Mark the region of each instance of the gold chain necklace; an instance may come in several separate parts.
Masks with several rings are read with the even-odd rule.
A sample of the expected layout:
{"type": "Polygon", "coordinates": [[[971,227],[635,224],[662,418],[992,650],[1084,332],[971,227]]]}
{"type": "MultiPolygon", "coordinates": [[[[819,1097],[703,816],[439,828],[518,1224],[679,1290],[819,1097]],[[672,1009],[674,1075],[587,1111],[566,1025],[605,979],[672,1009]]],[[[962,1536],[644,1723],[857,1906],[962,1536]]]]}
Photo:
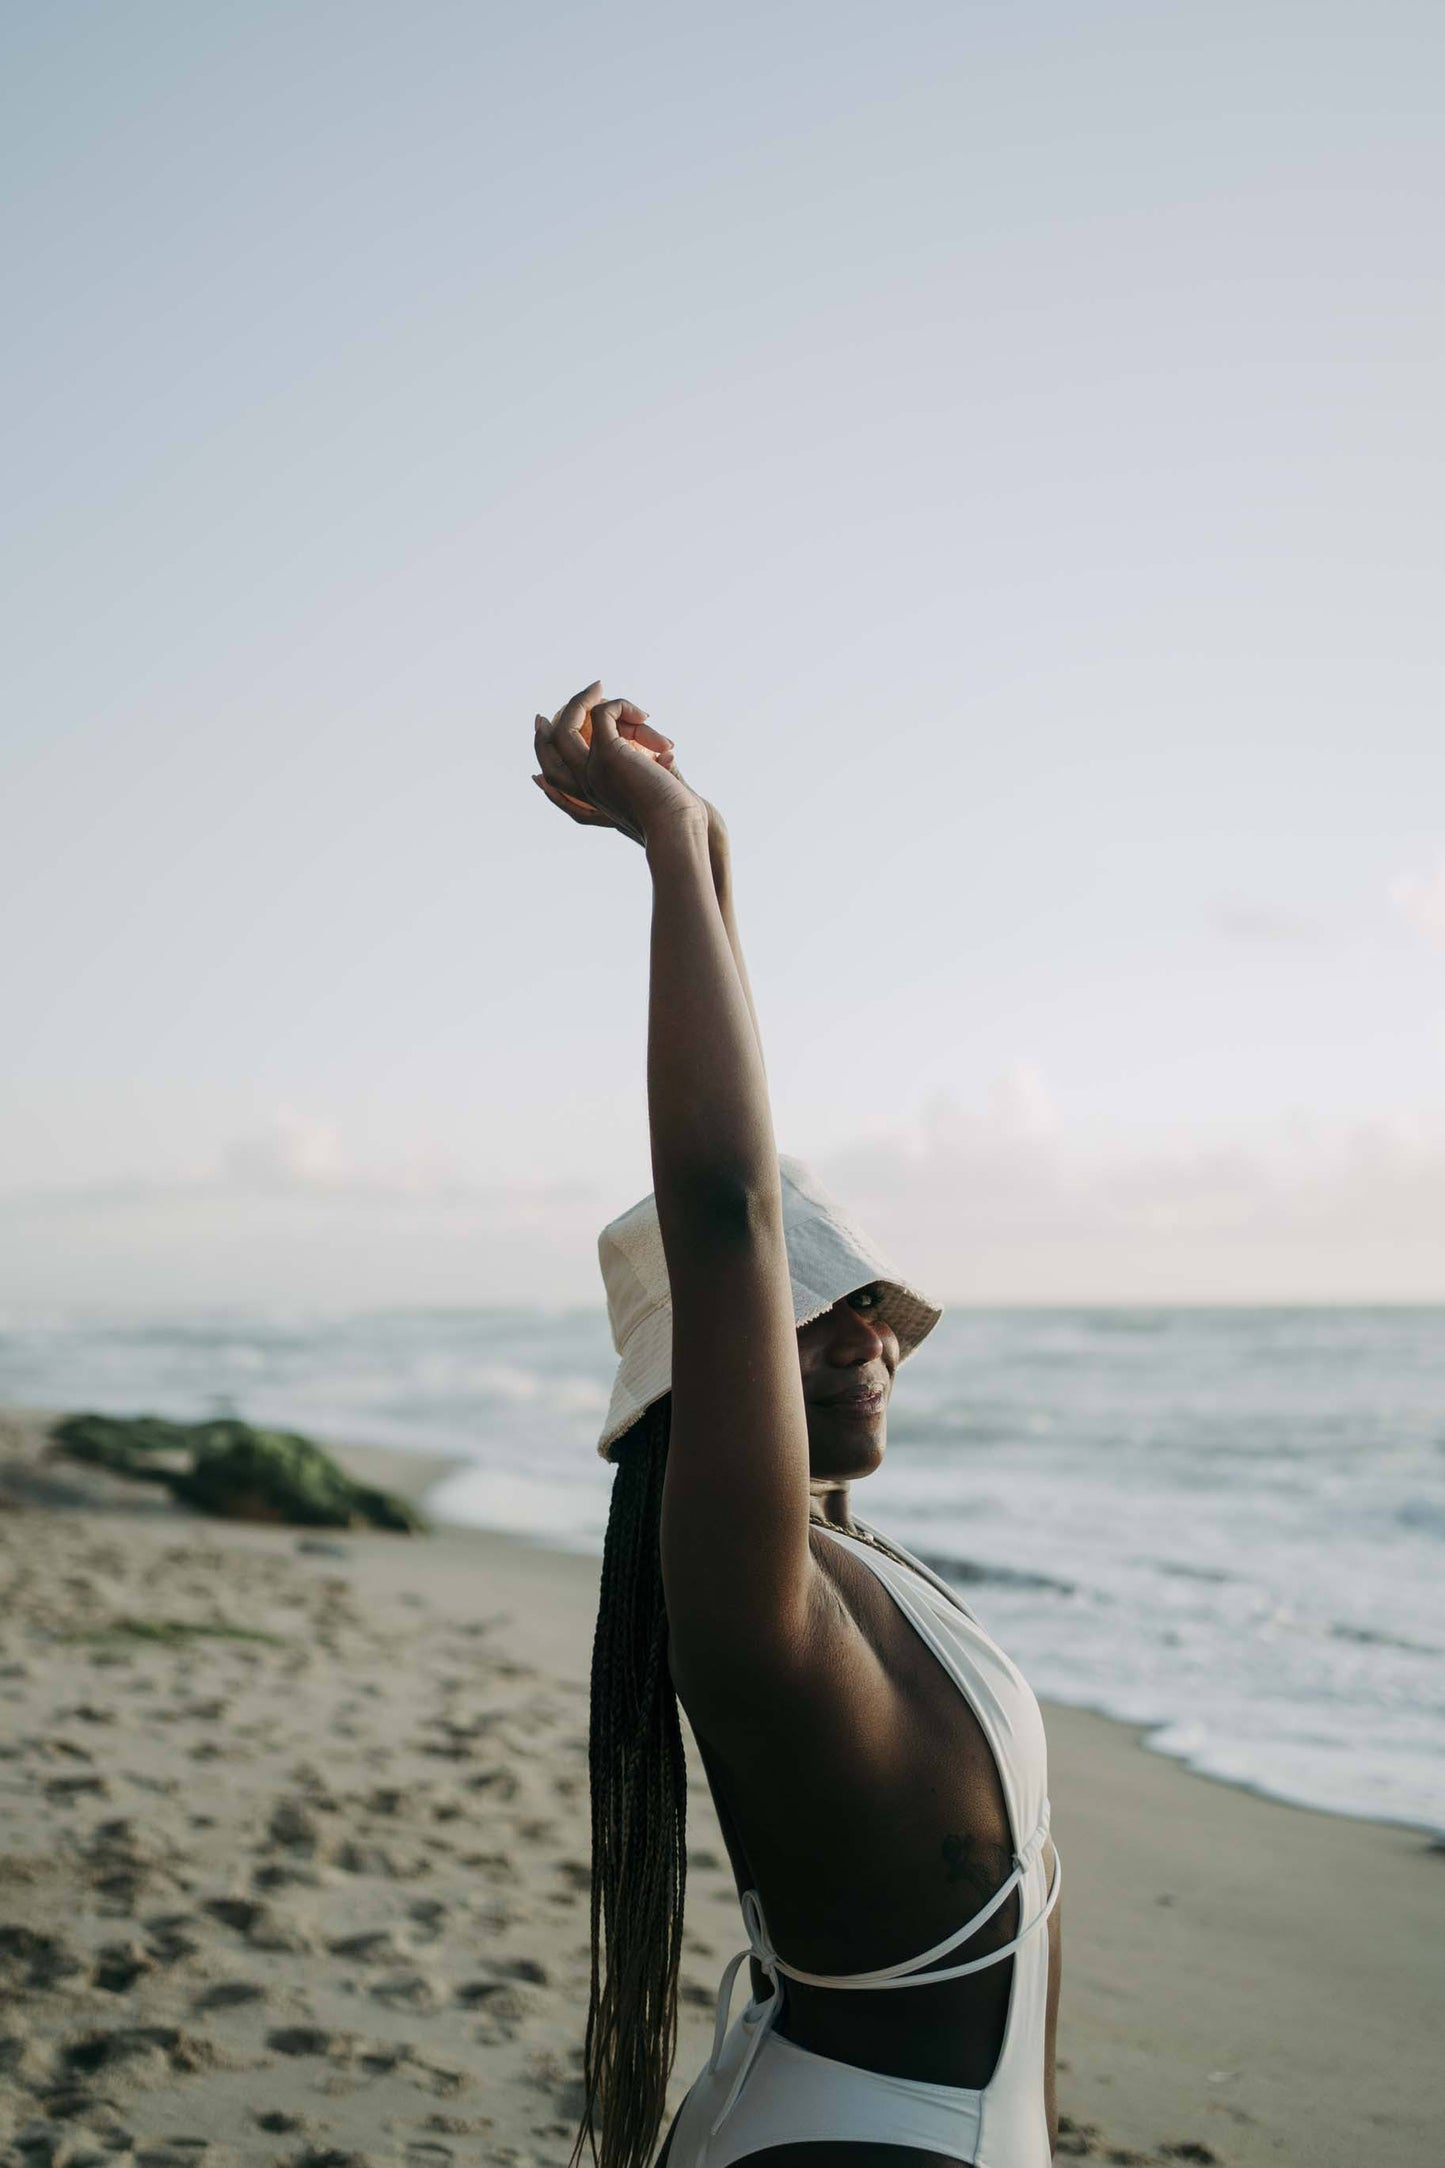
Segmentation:
{"type": "MultiPolygon", "coordinates": [[[[938,1586],[925,1574],[920,1574],[918,1564],[897,1551],[884,1539],[868,1533],[859,1525],[852,1529],[835,1531],[866,1544],[908,1571],[915,1579],[923,1579],[928,1586],[938,1586]]],[[[976,1617],[958,1594],[944,1583],[944,1590],[950,1602],[977,1625],[976,1617]]],[[[833,1525],[809,1515],[810,1523],[827,1529],[833,1525]]]]}
{"type": "MultiPolygon", "coordinates": [[[[852,1527],[833,1531],[862,1542],[888,1556],[892,1557],[897,1564],[908,1564],[884,1540],[869,1533],[858,1523],[852,1527]]],[[[815,1520],[810,1516],[812,1524],[828,1529],[834,1526],[820,1518],[815,1520]]]]}

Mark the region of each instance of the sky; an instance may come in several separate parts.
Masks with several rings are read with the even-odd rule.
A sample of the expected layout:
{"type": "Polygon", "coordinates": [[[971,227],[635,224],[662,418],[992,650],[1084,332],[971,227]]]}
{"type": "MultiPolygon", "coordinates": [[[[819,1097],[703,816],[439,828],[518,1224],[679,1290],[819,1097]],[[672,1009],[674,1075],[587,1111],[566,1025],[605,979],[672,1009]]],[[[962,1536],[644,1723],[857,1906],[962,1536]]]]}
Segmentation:
{"type": "Polygon", "coordinates": [[[1445,663],[1441,646],[1445,23],[1429,4],[1053,4],[408,5],[55,5],[0,21],[4,677],[0,773],[0,1301],[177,1304],[600,1301],[596,1230],[651,1187],[645,1088],[649,881],[635,844],[574,827],[533,788],[532,719],[594,678],[642,703],[728,826],[780,1148],[809,1159],[910,1275],[943,1301],[1445,1301],[1445,663]]]}

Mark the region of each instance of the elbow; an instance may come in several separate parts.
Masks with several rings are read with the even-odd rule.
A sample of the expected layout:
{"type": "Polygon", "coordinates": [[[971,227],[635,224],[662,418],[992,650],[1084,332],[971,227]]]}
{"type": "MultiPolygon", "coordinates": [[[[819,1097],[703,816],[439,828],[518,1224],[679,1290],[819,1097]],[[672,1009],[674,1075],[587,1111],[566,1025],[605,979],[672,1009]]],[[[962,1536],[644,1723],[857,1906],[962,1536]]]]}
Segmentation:
{"type": "Polygon", "coordinates": [[[690,1242],[728,1248],[748,1247],[774,1234],[781,1224],[781,1193],[776,1171],[770,1184],[712,1166],[690,1175],[675,1176],[657,1188],[659,1215],[665,1237],[674,1230],[690,1242]]]}

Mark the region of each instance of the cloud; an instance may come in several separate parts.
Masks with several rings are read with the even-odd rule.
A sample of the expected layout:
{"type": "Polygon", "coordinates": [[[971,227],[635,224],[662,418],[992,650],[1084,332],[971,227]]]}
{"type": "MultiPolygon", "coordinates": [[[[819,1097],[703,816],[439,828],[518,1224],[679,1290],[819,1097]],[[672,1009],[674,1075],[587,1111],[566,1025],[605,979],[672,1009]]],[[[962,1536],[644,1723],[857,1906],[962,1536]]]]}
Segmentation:
{"type": "Polygon", "coordinates": [[[0,1216],[0,1300],[100,1304],[318,1303],[343,1306],[597,1300],[596,1229],[619,1208],[613,1192],[574,1177],[479,1181],[420,1146],[365,1162],[327,1122],[282,1107],[267,1124],[225,1146],[215,1166],[187,1178],[117,1181],[9,1193],[0,1216]]]}
{"type": "Polygon", "coordinates": [[[454,1160],[421,1143],[365,1159],[346,1148],[335,1126],[282,1106],[263,1128],[224,1147],[217,1172],[180,1187],[187,1195],[286,1196],[360,1207],[480,1215],[499,1229],[541,1225],[559,1209],[569,1213],[579,1197],[594,1198],[597,1186],[572,1180],[488,1181],[476,1179],[454,1160]]]}
{"type": "Polygon", "coordinates": [[[912,1124],[818,1159],[819,1171],[900,1265],[945,1300],[1103,1302],[1445,1301],[1445,1121],[1404,1117],[1323,1130],[1294,1115],[1251,1129],[1184,1132],[1142,1143],[1124,1137],[1083,1139],[1059,1123],[1021,1130],[993,1098],[980,1110],[935,1096],[912,1124]]]}
{"type": "MultiPolygon", "coordinates": [[[[1201,1128],[1153,1137],[1083,1135],[1067,1121],[1037,1064],[1021,1058],[972,1101],[936,1092],[908,1121],[835,1150],[813,1153],[805,1132],[779,1140],[808,1160],[905,1273],[945,1302],[1445,1302],[1445,1118],[1406,1115],[1331,1129],[1294,1112],[1249,1129],[1201,1128]]],[[[216,1169],[188,1181],[140,1182],[8,1196],[0,1223],[0,1299],[102,1303],[319,1303],[330,1306],[601,1302],[595,1243],[600,1226],[630,1200],[610,1168],[594,1179],[479,1180],[416,1151],[368,1164],[325,1122],[282,1109],[268,1126],[226,1148],[216,1169]]]]}
{"type": "Polygon", "coordinates": [[[243,1189],[272,1190],[336,1185],[345,1180],[348,1171],[337,1132],[330,1125],[310,1119],[285,1106],[277,1110],[269,1127],[258,1135],[237,1140],[226,1148],[222,1161],[224,1179],[243,1189]]]}
{"type": "Polygon", "coordinates": [[[1391,902],[1411,927],[1434,945],[1445,948],[1445,858],[1428,874],[1403,874],[1390,885],[1391,902]]]}
{"type": "Polygon", "coordinates": [[[1210,914],[1215,930],[1232,943],[1250,946],[1298,946],[1317,945],[1327,939],[1325,929],[1316,922],[1285,907],[1247,899],[1227,899],[1216,904],[1210,914]]]}
{"type": "Polygon", "coordinates": [[[997,1135],[1025,1140],[1046,1138],[1058,1132],[1060,1125],[1060,1115],[1041,1069],[1031,1060],[1019,1060],[1012,1064],[992,1085],[989,1098],[989,1121],[997,1135]]]}

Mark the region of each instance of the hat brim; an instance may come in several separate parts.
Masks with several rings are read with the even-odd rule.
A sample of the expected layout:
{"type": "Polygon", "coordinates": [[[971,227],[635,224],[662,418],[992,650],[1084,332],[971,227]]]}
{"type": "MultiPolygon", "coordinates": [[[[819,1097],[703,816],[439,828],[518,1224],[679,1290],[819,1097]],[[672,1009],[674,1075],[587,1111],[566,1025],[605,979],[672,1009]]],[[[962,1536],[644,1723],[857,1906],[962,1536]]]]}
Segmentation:
{"type": "MultiPolygon", "coordinates": [[[[597,1449],[601,1458],[612,1460],[614,1447],[645,1411],[671,1389],[672,1307],[666,1302],[642,1317],[622,1347],[606,1418],[597,1449]]],[[[884,1300],[878,1313],[892,1328],[898,1340],[900,1364],[911,1355],[937,1324],[944,1311],[914,1288],[901,1281],[876,1274],[860,1279],[855,1258],[846,1285],[831,1293],[793,1286],[796,1328],[801,1329],[871,1277],[884,1290],[884,1300]]]]}

